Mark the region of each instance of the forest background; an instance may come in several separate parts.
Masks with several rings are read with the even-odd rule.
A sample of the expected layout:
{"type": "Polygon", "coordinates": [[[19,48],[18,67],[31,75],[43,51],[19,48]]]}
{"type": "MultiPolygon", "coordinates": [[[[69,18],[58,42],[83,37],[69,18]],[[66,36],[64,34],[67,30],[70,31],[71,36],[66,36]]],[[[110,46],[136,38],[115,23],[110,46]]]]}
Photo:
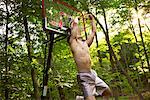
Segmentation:
{"type": "MultiPolygon", "coordinates": [[[[51,43],[52,35],[50,32],[44,32],[42,28],[42,1],[38,0],[0,0],[0,72],[0,98],[7,100],[9,99],[12,100],[40,100],[40,98],[46,98],[50,100],[74,100],[76,96],[82,94],[76,80],[76,66],[66,39],[61,39],[58,35],[58,39],[55,35],[55,40],[51,43]],[[45,97],[42,97],[43,89],[46,89],[47,93],[45,97]],[[47,77],[47,83],[45,82],[47,77]],[[48,88],[44,88],[45,85],[48,88]]],[[[111,89],[115,100],[126,100],[130,99],[133,100],[138,98],[141,100],[149,100],[150,98],[150,51],[150,0],[62,0],[75,7],[81,11],[85,13],[91,13],[94,17],[97,24],[97,35],[90,49],[91,58],[92,62],[92,66],[97,72],[99,77],[100,77],[109,85],[111,89]]],[[[89,33],[90,28],[87,28],[87,33],[89,33]]]]}

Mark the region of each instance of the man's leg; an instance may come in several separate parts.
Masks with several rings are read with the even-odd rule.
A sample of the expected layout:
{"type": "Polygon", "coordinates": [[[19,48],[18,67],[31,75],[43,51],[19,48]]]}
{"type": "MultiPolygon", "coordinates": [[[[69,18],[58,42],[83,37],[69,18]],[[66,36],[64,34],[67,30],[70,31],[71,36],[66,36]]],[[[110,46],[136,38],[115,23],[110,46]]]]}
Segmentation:
{"type": "Polygon", "coordinates": [[[93,76],[91,76],[91,73],[86,73],[85,75],[85,72],[82,76],[82,73],[80,74],[81,76],[78,75],[77,80],[78,78],[78,82],[83,92],[84,98],[84,100],[96,100],[94,94],[96,90],[95,86],[95,82],[93,78],[92,80],[93,76]]]}
{"type": "Polygon", "coordinates": [[[108,87],[104,92],[103,90],[102,97],[103,95],[103,100],[109,100],[109,98],[112,94],[110,89],[108,87]]]}
{"type": "Polygon", "coordinates": [[[98,95],[103,97],[103,100],[109,100],[109,98],[111,95],[111,91],[108,85],[101,79],[97,76],[96,77],[96,91],[98,95]]]}
{"type": "Polygon", "coordinates": [[[76,96],[76,100],[92,100],[96,100],[95,97],[96,96],[91,96],[85,97],[85,99],[84,98],[84,96],[76,96]]]}
{"type": "Polygon", "coordinates": [[[95,97],[96,96],[89,96],[84,98],[86,99],[84,100],[96,100],[95,97]]]}
{"type": "Polygon", "coordinates": [[[76,96],[76,100],[85,100],[84,97],[85,96],[76,96]]]}

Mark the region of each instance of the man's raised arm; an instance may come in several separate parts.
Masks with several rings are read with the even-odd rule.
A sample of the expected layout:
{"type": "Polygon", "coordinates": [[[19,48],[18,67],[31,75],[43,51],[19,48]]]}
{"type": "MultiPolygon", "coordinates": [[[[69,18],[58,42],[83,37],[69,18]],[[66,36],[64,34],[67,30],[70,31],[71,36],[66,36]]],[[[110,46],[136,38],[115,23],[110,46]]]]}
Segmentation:
{"type": "Polygon", "coordinates": [[[71,24],[71,30],[70,43],[73,39],[77,39],[79,35],[77,34],[80,34],[80,30],[78,26],[78,18],[75,18],[71,24]]]}
{"type": "Polygon", "coordinates": [[[94,21],[94,19],[92,15],[89,15],[91,21],[92,31],[92,32],[88,37],[86,41],[89,47],[90,47],[93,41],[94,37],[96,33],[96,25],[94,21]]]}

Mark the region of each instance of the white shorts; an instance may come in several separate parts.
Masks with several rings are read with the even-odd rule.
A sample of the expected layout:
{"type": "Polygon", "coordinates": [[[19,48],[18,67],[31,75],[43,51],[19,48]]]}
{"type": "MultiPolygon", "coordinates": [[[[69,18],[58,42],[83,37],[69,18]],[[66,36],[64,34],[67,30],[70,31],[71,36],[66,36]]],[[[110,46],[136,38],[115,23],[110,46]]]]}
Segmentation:
{"type": "Polygon", "coordinates": [[[97,76],[97,73],[93,70],[90,71],[92,72],[86,72],[78,73],[77,77],[79,84],[80,84],[83,91],[85,97],[89,96],[93,96],[100,95],[101,96],[103,92],[107,89],[109,89],[108,85],[101,79],[97,76]]]}

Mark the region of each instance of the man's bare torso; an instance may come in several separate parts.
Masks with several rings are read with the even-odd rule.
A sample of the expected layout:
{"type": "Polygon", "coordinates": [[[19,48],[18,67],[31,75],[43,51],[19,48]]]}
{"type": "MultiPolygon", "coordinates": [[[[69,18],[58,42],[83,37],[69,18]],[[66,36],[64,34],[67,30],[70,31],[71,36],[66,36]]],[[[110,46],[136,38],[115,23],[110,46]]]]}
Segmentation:
{"type": "Polygon", "coordinates": [[[96,25],[93,20],[93,18],[94,17],[90,16],[92,29],[92,33],[90,34],[86,40],[87,41],[83,41],[81,37],[82,37],[80,29],[78,25],[78,18],[76,18],[72,21],[70,25],[71,25],[70,30],[71,28],[71,32],[69,33],[71,33],[68,43],[69,41],[70,47],[71,49],[77,66],[79,72],[90,72],[91,70],[91,60],[89,52],[89,48],[93,41],[96,31],[96,25]]]}
{"type": "Polygon", "coordinates": [[[80,37],[79,39],[74,39],[70,45],[74,58],[77,66],[78,71],[81,72],[89,72],[91,69],[91,60],[89,52],[89,48],[85,40],[84,42],[80,37]]]}

